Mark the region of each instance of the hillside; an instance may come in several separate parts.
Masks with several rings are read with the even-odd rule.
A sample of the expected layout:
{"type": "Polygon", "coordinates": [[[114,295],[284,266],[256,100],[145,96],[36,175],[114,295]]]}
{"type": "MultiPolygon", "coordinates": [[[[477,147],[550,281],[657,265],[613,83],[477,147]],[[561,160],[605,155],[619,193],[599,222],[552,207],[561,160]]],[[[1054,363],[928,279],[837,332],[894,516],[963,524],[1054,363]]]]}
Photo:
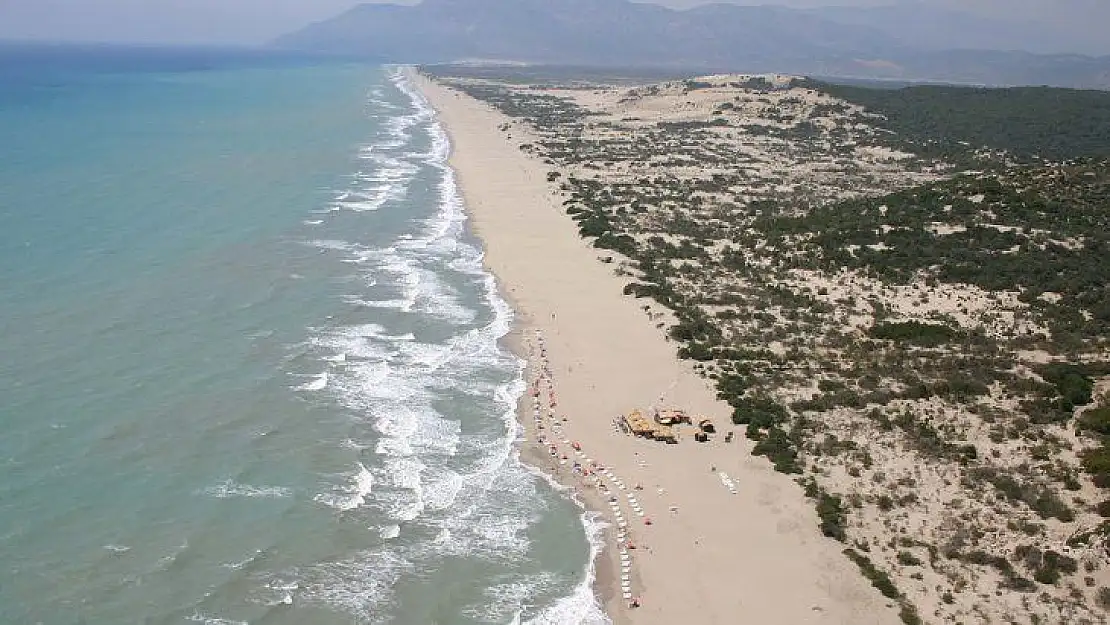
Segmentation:
{"type": "Polygon", "coordinates": [[[474,59],[545,64],[677,68],[710,71],[736,70],[992,84],[1036,84],[1097,88],[1110,87],[1110,58],[966,50],[940,50],[910,42],[887,22],[876,25],[861,22],[855,14],[849,16],[776,7],[709,4],[682,11],[626,0],[427,0],[415,6],[367,4],[275,40],[275,47],[331,54],[355,55],[380,61],[407,63],[432,63],[474,59]]]}
{"type": "Polygon", "coordinates": [[[1110,341],[1110,129],[1100,108],[1110,95],[1060,90],[911,89],[875,91],[829,86],[784,76],[721,75],[643,85],[528,85],[519,69],[511,82],[451,76],[450,68],[428,68],[448,84],[497,107],[515,121],[501,129],[552,168],[548,178],[582,233],[627,284],[625,291],[734,408],[733,419],[777,470],[793,475],[813,501],[825,536],[838,542],[886,597],[900,605],[905,623],[1106,623],[1110,599],[1110,463],[1110,341]],[[1006,130],[1005,113],[1024,122],[1006,130]]]}

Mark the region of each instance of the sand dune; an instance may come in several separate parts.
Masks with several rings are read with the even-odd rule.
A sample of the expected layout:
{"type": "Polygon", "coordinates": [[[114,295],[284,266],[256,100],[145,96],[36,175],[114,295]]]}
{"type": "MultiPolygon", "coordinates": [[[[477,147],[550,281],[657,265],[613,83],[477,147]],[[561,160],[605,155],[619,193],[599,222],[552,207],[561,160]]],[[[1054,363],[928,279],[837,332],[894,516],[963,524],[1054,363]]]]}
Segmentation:
{"type": "MultiPolygon", "coordinates": [[[[813,506],[787,476],[775,473],[766,460],[752,457],[742,431],[727,445],[720,434],[707,444],[694,443],[688,430],[679,445],[666,445],[621,434],[612,425],[613,418],[634,408],[647,408],[660,402],[711,417],[721,430],[731,430],[729,406],[717,400],[709,384],[675,356],[676,348],[634,299],[621,295],[624,282],[577,233],[574,222],[562,212],[557,188],[547,181],[547,166],[518,148],[530,140],[515,126],[510,135],[497,128],[509,120],[487,105],[418,76],[413,79],[440,114],[453,142],[452,164],[457,171],[473,228],[484,242],[486,262],[517,311],[517,344],[522,354],[537,353],[537,336],[543,336],[558,401],[556,412],[566,439],[580,442],[583,454],[609,468],[628,487],[643,486],[635,495],[651,526],[629,509],[626,492],[620,490],[621,509],[637,548],[631,552],[633,588],[643,605],[631,610],[620,595],[615,523],[607,495],[572,474],[569,465],[550,465],[546,448],[533,445],[528,456],[576,486],[587,501],[614,522],[599,568],[599,590],[615,623],[658,624],[776,624],[839,623],[855,625],[899,623],[896,607],[877,593],[841,551],[844,546],[819,535],[813,506]]],[[[536,437],[530,396],[521,409],[531,441],[536,437]]],[[[529,372],[537,374],[540,364],[534,361],[529,372]]],[[[564,443],[559,453],[574,454],[564,443]]]]}

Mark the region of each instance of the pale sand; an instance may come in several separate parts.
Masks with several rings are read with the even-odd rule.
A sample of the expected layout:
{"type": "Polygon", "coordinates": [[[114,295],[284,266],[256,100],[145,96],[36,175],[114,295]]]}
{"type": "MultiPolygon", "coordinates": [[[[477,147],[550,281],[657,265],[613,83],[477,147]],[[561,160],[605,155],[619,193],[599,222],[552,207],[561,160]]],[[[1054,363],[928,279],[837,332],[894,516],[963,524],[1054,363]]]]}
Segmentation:
{"type": "MultiPolygon", "coordinates": [[[[518,330],[526,342],[539,330],[546,337],[561,413],[568,416],[567,437],[581,442],[586,454],[613,469],[629,488],[640,483],[645,489],[636,493],[653,525],[647,526],[622,503],[639,548],[632,552],[634,586],[643,606],[629,610],[611,586],[604,593],[611,618],[617,623],[654,624],[777,624],[838,623],[853,625],[898,623],[897,609],[877,593],[841,552],[844,545],[820,536],[813,504],[788,477],[774,472],[766,460],[750,456],[750,444],[739,427],[734,442],[726,445],[721,434],[708,444],[695,444],[688,429],[678,446],[651,442],[615,433],[611,419],[636,407],[649,408],[664,394],[667,404],[712,417],[719,429],[731,430],[729,406],[717,400],[709,384],[675,356],[676,349],[640,308],[646,302],[621,295],[626,280],[614,275],[613,266],[598,262],[599,252],[578,236],[574,222],[562,212],[554,185],[547,183],[545,164],[519,151],[521,130],[514,126],[511,140],[496,127],[510,120],[486,105],[417,76],[415,83],[439,112],[453,143],[452,157],[473,227],[484,243],[486,265],[497,276],[503,292],[518,312],[518,330]],[[730,475],[738,490],[734,496],[724,485],[711,466],[730,475]]],[[[611,553],[598,577],[614,583],[617,575],[611,553]]],[[[586,501],[598,506],[596,493],[586,501]]]]}

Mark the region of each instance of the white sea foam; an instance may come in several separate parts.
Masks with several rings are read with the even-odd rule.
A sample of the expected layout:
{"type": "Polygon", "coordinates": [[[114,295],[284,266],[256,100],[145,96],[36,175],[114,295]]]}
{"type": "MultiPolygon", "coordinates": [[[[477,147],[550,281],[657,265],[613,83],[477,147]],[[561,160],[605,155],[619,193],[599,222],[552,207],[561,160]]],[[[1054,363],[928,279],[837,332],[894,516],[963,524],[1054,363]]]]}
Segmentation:
{"type": "Polygon", "coordinates": [[[328,372],[324,371],[317,375],[309,382],[298,387],[299,390],[310,391],[318,391],[322,390],[327,386],[329,378],[328,372]]]}
{"type": "Polygon", "coordinates": [[[463,487],[464,483],[463,477],[453,472],[448,472],[442,478],[429,483],[424,489],[424,498],[428,509],[442,510],[449,508],[455,501],[463,487]]]}
{"type": "Polygon", "coordinates": [[[400,336],[391,336],[386,333],[383,327],[373,324],[322,330],[308,341],[311,346],[328,352],[323,359],[338,362],[339,355],[343,356],[342,362],[350,365],[360,361],[385,361],[394,351],[391,345],[394,341],[405,340],[400,336]]]}
{"type": "Polygon", "coordinates": [[[262,553],[261,550],[257,550],[254,554],[240,561],[224,563],[221,566],[228,569],[235,570],[239,570],[256,560],[258,556],[262,553]]]}
{"type": "MultiPolygon", "coordinates": [[[[329,209],[386,212],[407,195],[418,176],[429,171],[436,175],[437,210],[413,231],[382,247],[332,240],[312,241],[317,248],[341,253],[362,284],[377,284],[372,292],[353,293],[346,299],[355,315],[374,315],[367,308],[391,309],[374,324],[316,329],[300,356],[318,358],[325,368],[327,394],[352,414],[353,432],[339,447],[375,454],[354,475],[336,476],[334,485],[315,500],[343,512],[362,508],[383,542],[379,549],[288,572],[299,583],[298,604],[321,605],[353,615],[360,622],[389,621],[388,605],[400,578],[410,571],[434,569],[446,557],[482,558],[506,564],[527,561],[530,544],[528,530],[541,516],[545,500],[536,490],[537,480],[519,461],[513,442],[521,435],[514,409],[525,388],[522,362],[504,353],[497,343],[511,328],[513,311],[499,296],[495,279],[483,270],[481,249],[466,241],[465,216],[453,170],[448,166],[449,140],[428,104],[397,71],[390,77],[411,103],[411,114],[391,116],[375,140],[358,154],[364,170],[334,197],[329,209]],[[466,435],[450,407],[460,393],[492,406],[502,423],[476,427],[468,420],[466,435]],[[463,281],[479,288],[488,309],[479,311],[463,304],[463,281]],[[412,333],[389,327],[398,316],[406,318],[405,327],[436,327],[434,342],[423,329],[412,333]],[[402,538],[399,525],[407,522],[434,533],[406,532],[402,538]],[[505,372],[515,366],[515,378],[505,382],[505,372]],[[456,332],[441,339],[444,324],[456,332]]],[[[543,576],[500,581],[487,592],[490,608],[473,607],[474,617],[501,622],[536,602],[532,599],[570,581],[543,576]]],[[[605,623],[592,592],[592,559],[582,581],[571,593],[535,615],[534,623],[605,623]]],[[[598,548],[593,518],[585,516],[593,556],[598,548]]],[[[372,107],[385,102],[384,92],[367,96],[372,107]]]]}
{"type": "Polygon", "coordinates": [[[538,594],[549,592],[566,582],[560,576],[549,573],[541,573],[522,577],[507,579],[488,588],[484,593],[485,602],[466,607],[461,612],[466,616],[487,623],[503,623],[508,619],[518,618],[527,603],[538,594]]]}
{"type": "Polygon", "coordinates": [[[198,494],[221,499],[244,497],[249,498],[285,498],[293,495],[292,489],[278,486],[258,486],[238,483],[233,480],[229,479],[215,485],[202,489],[198,494]]]}
{"type": "Polygon", "coordinates": [[[199,612],[196,612],[185,619],[189,621],[202,623],[205,625],[249,625],[248,621],[240,621],[221,618],[209,616],[199,612]]]}
{"type": "Polygon", "coordinates": [[[342,448],[351,450],[360,451],[367,449],[373,446],[358,442],[350,438],[346,438],[341,444],[342,448]]]}
{"type": "Polygon", "coordinates": [[[349,478],[350,482],[346,485],[334,487],[333,492],[317,494],[314,500],[339,511],[347,511],[357,509],[366,502],[366,497],[371,493],[374,482],[373,476],[370,472],[362,463],[358,463],[358,471],[349,478]]]}
{"type": "MultiPolygon", "coordinates": [[[[592,587],[596,572],[593,564],[602,546],[601,532],[604,526],[593,513],[583,512],[582,519],[591,547],[584,578],[570,595],[561,599],[528,621],[532,625],[579,623],[588,625],[610,623],[593,593],[592,587]]],[[[454,228],[459,228],[466,218],[463,212],[454,172],[446,164],[449,142],[442,127],[438,123],[433,126],[433,148],[428,161],[444,169],[440,192],[442,207],[437,235],[444,238],[454,228]]],[[[515,407],[518,399],[525,389],[522,376],[524,363],[518,362],[521,372],[516,384],[498,389],[498,401],[507,407],[505,414],[506,426],[510,435],[505,438],[505,458],[511,453],[511,443],[519,434],[519,426],[516,420],[515,407]]],[[[486,299],[495,310],[495,319],[489,326],[495,341],[508,333],[512,322],[512,310],[497,292],[496,283],[492,275],[487,275],[484,281],[486,299]]],[[[482,272],[480,251],[457,261],[454,268],[482,272]]],[[[429,106],[423,97],[407,86],[402,87],[419,106],[429,106]]],[[[491,473],[495,466],[492,461],[488,469],[491,473]]]]}
{"type": "Polygon", "coordinates": [[[392,596],[392,590],[402,576],[415,570],[413,563],[388,548],[377,551],[365,551],[356,553],[346,559],[319,564],[301,571],[299,585],[300,600],[306,605],[317,605],[333,610],[337,609],[352,615],[361,623],[390,622],[390,616],[382,610],[392,596]]]}
{"type": "Polygon", "coordinates": [[[525,621],[523,625],[566,625],[572,623],[578,625],[611,625],[611,621],[604,612],[593,590],[593,586],[596,576],[595,561],[603,546],[603,532],[606,525],[595,512],[582,512],[582,522],[586,530],[590,546],[589,560],[584,577],[571,594],[558,600],[552,605],[543,609],[533,617],[525,621]]]}
{"type": "Polygon", "coordinates": [[[335,240],[318,239],[316,240],[311,240],[306,242],[307,245],[321,249],[336,251],[352,251],[357,249],[356,245],[347,241],[335,240]]]}

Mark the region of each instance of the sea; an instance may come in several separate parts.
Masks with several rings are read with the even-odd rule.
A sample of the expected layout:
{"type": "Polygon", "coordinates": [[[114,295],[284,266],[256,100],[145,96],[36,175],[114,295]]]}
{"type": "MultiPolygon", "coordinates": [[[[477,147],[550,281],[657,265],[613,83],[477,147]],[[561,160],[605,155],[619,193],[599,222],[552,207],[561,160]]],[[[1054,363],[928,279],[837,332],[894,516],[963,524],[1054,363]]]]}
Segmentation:
{"type": "Polygon", "coordinates": [[[448,158],[450,142],[435,113],[398,67],[241,51],[0,45],[0,623],[61,625],[138,624],[606,624],[591,587],[601,524],[555,483],[520,462],[515,406],[525,388],[523,363],[502,345],[514,316],[482,262],[448,158]]]}

